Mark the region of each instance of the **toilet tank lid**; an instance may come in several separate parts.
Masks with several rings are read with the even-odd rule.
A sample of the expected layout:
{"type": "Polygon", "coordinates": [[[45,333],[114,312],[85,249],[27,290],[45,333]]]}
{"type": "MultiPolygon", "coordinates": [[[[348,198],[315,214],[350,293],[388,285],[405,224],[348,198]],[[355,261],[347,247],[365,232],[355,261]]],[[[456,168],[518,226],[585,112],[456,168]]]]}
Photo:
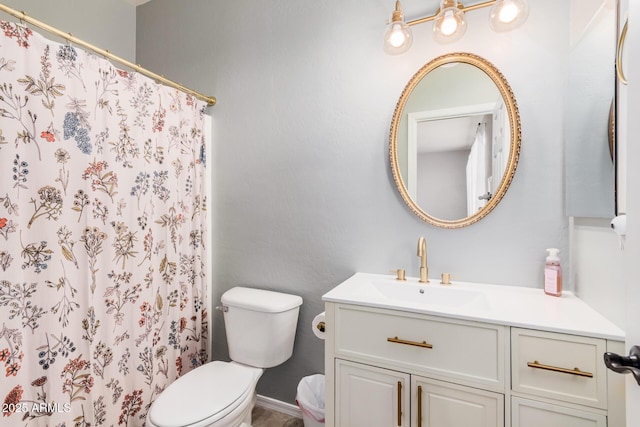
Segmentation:
{"type": "Polygon", "coordinates": [[[225,292],[222,296],[221,300],[223,305],[256,311],[272,313],[284,312],[299,307],[303,301],[300,296],[260,289],[241,287],[234,287],[225,292]]]}

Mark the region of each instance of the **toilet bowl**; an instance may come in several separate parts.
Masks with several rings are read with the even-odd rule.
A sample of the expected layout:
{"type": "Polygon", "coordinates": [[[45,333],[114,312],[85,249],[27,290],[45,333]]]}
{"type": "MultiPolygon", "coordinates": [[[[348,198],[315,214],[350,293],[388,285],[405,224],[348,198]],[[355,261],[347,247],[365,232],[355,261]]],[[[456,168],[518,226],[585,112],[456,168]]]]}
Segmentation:
{"type": "Polygon", "coordinates": [[[256,395],[255,389],[258,380],[263,373],[263,369],[251,367],[232,362],[213,361],[189,372],[168,386],[156,399],[147,417],[147,427],[236,427],[244,424],[250,427],[251,419],[251,412],[255,403],[256,395]]]}
{"type": "Polygon", "coordinates": [[[265,368],[276,366],[288,360],[292,354],[299,309],[303,299],[298,296],[263,290],[240,287],[235,287],[223,293],[222,300],[227,339],[231,362],[213,361],[192,370],[169,385],[154,401],[147,415],[146,422],[147,427],[251,427],[251,415],[256,399],[256,385],[265,368]]]}

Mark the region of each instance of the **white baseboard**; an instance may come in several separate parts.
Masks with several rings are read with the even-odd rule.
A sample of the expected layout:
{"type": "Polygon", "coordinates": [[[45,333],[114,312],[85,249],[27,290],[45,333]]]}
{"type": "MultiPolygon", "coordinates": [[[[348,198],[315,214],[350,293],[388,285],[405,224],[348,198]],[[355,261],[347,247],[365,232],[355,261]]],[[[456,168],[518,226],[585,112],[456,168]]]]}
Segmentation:
{"type": "Polygon", "coordinates": [[[298,406],[294,405],[261,395],[257,395],[256,406],[262,407],[268,409],[277,411],[282,413],[299,418],[302,418],[302,414],[298,406]]]}

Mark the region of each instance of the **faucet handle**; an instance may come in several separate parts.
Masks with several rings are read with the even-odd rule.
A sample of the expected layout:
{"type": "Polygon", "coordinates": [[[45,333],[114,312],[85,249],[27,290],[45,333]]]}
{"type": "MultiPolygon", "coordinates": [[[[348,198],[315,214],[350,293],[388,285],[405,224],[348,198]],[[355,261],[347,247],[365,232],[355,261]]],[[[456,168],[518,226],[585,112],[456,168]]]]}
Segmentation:
{"type": "Polygon", "coordinates": [[[396,280],[401,281],[406,281],[405,273],[405,269],[399,269],[395,270],[390,270],[390,272],[395,273],[397,274],[396,280]]]}
{"type": "Polygon", "coordinates": [[[451,274],[449,273],[442,273],[441,276],[441,282],[439,282],[443,285],[451,285],[451,274]]]}

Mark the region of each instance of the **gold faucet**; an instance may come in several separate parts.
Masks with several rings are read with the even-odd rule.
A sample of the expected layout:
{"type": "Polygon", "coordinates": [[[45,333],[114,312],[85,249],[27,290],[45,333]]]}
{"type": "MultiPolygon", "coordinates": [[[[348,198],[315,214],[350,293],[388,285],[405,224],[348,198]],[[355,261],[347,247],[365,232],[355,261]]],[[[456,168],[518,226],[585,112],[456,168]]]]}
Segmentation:
{"type": "Polygon", "coordinates": [[[427,256],[427,250],[426,241],[424,237],[420,237],[418,241],[417,254],[420,258],[420,276],[419,283],[429,283],[428,277],[427,256]]]}

